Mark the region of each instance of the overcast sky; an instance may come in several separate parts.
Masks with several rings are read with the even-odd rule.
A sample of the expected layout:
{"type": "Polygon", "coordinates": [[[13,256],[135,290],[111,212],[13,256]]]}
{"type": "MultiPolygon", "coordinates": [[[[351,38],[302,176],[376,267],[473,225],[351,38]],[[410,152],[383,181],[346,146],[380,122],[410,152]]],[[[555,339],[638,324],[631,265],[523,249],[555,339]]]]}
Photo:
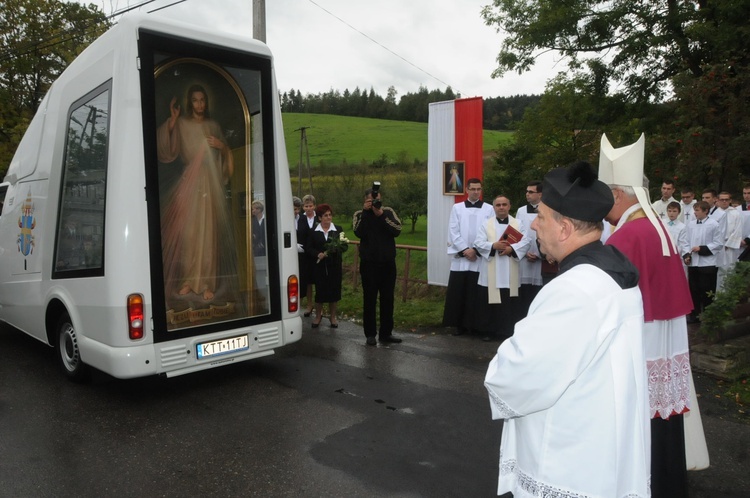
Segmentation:
{"type": "MultiPolygon", "coordinates": [[[[277,80],[280,91],[299,90],[304,94],[349,89],[373,89],[384,98],[389,86],[394,86],[400,96],[424,86],[430,90],[450,86],[464,97],[490,97],[543,93],[546,80],[563,67],[549,57],[540,62],[534,71],[520,75],[513,73],[499,79],[491,78],[503,36],[484,24],[479,11],[492,0],[266,0],[266,41],[274,54],[277,80]]],[[[155,13],[252,37],[252,0],[188,0],[155,13]]],[[[84,0],[98,5],[108,14],[140,3],[144,0],[84,0]]],[[[148,12],[177,0],[158,0],[140,9],[148,12]]]]}

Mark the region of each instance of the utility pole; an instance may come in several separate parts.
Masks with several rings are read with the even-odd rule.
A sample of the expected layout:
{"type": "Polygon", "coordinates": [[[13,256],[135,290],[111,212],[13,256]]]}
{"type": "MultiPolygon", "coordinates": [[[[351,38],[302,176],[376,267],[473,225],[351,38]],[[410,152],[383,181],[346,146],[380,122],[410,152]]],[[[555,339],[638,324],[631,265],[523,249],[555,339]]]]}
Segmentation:
{"type": "Polygon", "coordinates": [[[310,190],[309,193],[314,196],[310,164],[309,151],[306,133],[306,129],[310,127],[302,127],[294,131],[301,131],[300,146],[300,152],[298,166],[298,174],[299,178],[298,189],[298,197],[302,198],[302,174],[303,154],[306,154],[306,164],[310,190]]]}
{"type": "MultiPolygon", "coordinates": [[[[298,167],[298,174],[299,178],[298,187],[298,196],[302,197],[302,175],[303,153],[306,157],[306,164],[310,190],[310,194],[313,194],[313,187],[308,144],[305,130],[310,127],[302,127],[294,131],[301,131],[300,146],[300,153],[298,167]]],[[[265,0],[253,0],[253,38],[266,43],[266,31],[265,0]]]]}
{"type": "Polygon", "coordinates": [[[266,27],[265,4],[265,0],[253,0],[253,38],[266,44],[266,27]]]}

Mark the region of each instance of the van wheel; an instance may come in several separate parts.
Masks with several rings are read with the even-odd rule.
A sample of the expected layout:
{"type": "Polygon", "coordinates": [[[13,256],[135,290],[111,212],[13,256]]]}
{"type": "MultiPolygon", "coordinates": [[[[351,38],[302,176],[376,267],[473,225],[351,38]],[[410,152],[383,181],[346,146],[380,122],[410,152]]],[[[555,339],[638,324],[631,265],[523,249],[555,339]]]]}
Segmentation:
{"type": "Polygon", "coordinates": [[[82,362],[75,329],[69,316],[68,313],[64,313],[58,322],[56,333],[56,338],[55,347],[57,360],[64,374],[71,380],[78,382],[83,382],[89,378],[89,367],[82,362]]]}

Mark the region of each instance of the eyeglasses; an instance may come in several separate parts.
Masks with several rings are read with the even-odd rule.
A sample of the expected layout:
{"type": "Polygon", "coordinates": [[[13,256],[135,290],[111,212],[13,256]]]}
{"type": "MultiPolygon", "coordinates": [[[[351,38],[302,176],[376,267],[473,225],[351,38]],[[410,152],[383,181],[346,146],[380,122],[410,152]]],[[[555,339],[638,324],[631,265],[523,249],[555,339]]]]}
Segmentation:
{"type": "Polygon", "coordinates": [[[530,190],[526,190],[526,191],[527,194],[531,194],[540,193],[535,191],[530,190]]]}

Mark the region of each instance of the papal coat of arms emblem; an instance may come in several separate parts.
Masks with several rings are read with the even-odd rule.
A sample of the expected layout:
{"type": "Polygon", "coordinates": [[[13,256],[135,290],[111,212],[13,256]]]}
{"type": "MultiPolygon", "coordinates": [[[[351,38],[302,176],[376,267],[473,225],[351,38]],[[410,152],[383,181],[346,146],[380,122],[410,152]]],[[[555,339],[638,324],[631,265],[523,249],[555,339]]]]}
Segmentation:
{"type": "Polygon", "coordinates": [[[19,218],[18,225],[21,230],[19,234],[17,242],[19,251],[25,256],[27,256],[33,252],[34,242],[34,237],[32,232],[35,227],[34,208],[30,190],[26,199],[22,205],[22,214],[19,218]]]}

